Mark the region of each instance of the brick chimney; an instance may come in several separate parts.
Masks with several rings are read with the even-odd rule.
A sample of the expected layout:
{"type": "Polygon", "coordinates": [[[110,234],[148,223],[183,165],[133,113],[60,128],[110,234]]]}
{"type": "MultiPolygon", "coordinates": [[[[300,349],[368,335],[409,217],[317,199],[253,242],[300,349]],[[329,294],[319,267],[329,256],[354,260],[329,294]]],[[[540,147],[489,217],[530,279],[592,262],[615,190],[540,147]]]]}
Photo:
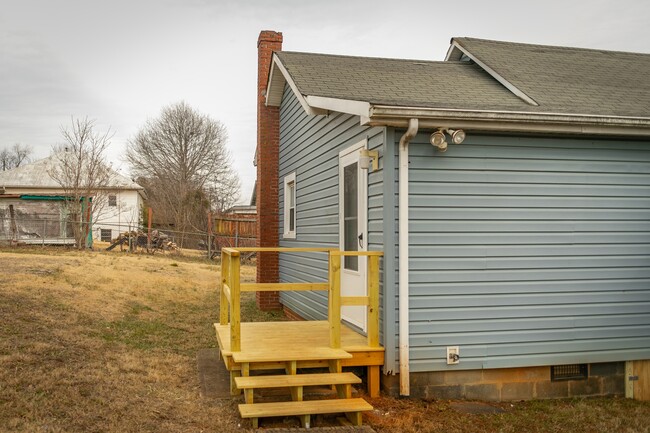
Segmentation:
{"type": "MultiPolygon", "coordinates": [[[[279,243],[279,220],[280,216],[278,191],[279,185],[278,169],[279,153],[279,107],[270,107],[265,104],[265,99],[273,51],[281,51],[283,38],[281,33],[273,31],[261,31],[258,40],[258,73],[257,106],[257,211],[258,236],[257,247],[277,247],[279,243]]],[[[258,253],[257,262],[257,283],[274,283],[279,282],[278,253],[258,253]]],[[[256,292],[257,307],[263,310],[282,309],[279,298],[279,292],[256,292]]]]}

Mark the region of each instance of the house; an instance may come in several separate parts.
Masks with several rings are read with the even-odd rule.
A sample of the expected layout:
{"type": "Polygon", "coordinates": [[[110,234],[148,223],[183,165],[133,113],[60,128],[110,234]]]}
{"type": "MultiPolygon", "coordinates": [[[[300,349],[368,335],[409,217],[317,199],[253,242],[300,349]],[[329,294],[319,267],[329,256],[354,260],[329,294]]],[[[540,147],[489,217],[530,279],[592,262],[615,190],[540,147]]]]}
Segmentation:
{"type": "MultiPolygon", "coordinates": [[[[445,61],[369,58],[282,51],[282,33],[262,31],[258,40],[258,95],[257,202],[260,247],[320,247],[382,251],[380,291],[380,339],[385,349],[382,383],[384,391],[416,396],[502,400],[625,393],[629,362],[650,359],[650,55],[453,37],[445,61]]],[[[301,261],[283,253],[259,256],[257,282],[303,282],[327,278],[327,260],[316,257],[301,261]]],[[[258,302],[307,319],[323,319],[327,310],[327,294],[303,291],[258,293],[258,302]]],[[[365,258],[346,257],[341,272],[341,292],[350,296],[363,287],[367,272],[365,258]]],[[[348,325],[364,333],[365,309],[345,306],[342,315],[348,325]]]]}
{"type": "MultiPolygon", "coordinates": [[[[46,158],[0,173],[0,217],[2,224],[0,238],[11,239],[27,243],[74,243],[71,224],[62,204],[66,200],[64,188],[49,175],[60,159],[54,154],[46,158]],[[15,212],[14,216],[17,226],[13,234],[10,225],[10,209],[15,212]]],[[[141,186],[116,172],[112,171],[109,184],[102,189],[106,194],[106,199],[102,206],[97,206],[93,215],[93,238],[104,241],[110,241],[121,233],[139,226],[144,190],[141,186]]]]}

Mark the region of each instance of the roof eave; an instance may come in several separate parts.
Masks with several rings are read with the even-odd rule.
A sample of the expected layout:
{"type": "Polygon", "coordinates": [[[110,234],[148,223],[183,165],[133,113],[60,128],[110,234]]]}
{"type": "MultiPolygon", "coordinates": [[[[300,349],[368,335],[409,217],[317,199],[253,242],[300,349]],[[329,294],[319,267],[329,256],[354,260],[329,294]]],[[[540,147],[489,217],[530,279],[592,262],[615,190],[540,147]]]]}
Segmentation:
{"type": "Polygon", "coordinates": [[[443,127],[485,131],[569,134],[650,137],[650,118],[636,117],[608,116],[552,113],[538,113],[499,111],[421,108],[417,107],[400,107],[375,105],[370,108],[370,115],[363,120],[363,124],[370,126],[384,126],[407,127],[409,118],[418,118],[422,128],[436,128],[443,127]]]}
{"type": "Polygon", "coordinates": [[[296,97],[307,114],[312,115],[319,115],[326,114],[326,111],[310,105],[298,88],[295,82],[275,52],[273,55],[266,92],[266,106],[272,106],[279,107],[281,103],[284,90],[285,84],[289,85],[296,97]]]}
{"type": "Polygon", "coordinates": [[[306,101],[311,107],[328,112],[338,112],[367,117],[370,115],[371,103],[363,101],[317,96],[310,96],[306,96],[306,101]]]}

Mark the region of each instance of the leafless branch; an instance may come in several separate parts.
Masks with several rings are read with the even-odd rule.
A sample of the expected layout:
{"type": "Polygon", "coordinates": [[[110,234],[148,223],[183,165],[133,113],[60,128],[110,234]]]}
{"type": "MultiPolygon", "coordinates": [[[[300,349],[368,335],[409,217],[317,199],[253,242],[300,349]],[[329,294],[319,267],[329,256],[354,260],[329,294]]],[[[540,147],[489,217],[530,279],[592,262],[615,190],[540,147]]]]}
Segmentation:
{"type": "Polygon", "coordinates": [[[48,173],[62,188],[66,197],[66,211],[70,220],[75,222],[75,237],[79,248],[85,248],[85,240],[92,227],[91,213],[96,219],[102,211],[107,201],[107,193],[111,183],[114,172],[107,163],[104,155],[112,137],[110,130],[102,134],[94,131],[94,121],[87,119],[73,119],[69,127],[61,127],[61,133],[66,143],[54,147],[56,163],[48,173]]]}
{"type": "Polygon", "coordinates": [[[1,171],[9,170],[20,166],[25,162],[29,162],[29,157],[33,151],[30,146],[19,144],[21,143],[16,143],[9,149],[2,149],[0,152],[0,167],[1,171]]]}
{"type": "Polygon", "coordinates": [[[188,229],[205,229],[207,211],[220,209],[234,204],[239,194],[239,179],[232,167],[231,156],[226,147],[227,135],[225,127],[219,122],[199,113],[183,101],[164,108],[157,119],[148,121],[129,143],[127,158],[137,179],[146,189],[156,220],[181,231],[188,229]]]}

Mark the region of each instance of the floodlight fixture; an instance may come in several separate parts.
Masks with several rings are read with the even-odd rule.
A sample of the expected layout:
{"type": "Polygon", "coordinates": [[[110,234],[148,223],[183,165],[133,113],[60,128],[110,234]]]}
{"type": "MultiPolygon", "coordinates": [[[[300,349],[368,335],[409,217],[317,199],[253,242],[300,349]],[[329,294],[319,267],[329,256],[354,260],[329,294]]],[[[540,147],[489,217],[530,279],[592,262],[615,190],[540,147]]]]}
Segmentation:
{"type": "Polygon", "coordinates": [[[440,129],[431,134],[430,139],[430,143],[440,151],[442,152],[446,151],[447,147],[447,144],[445,135],[442,129],[440,129]]]}
{"type": "Polygon", "coordinates": [[[466,135],[464,131],[460,129],[455,130],[451,129],[447,129],[446,132],[451,136],[452,142],[452,143],[457,144],[461,144],[464,140],[466,137],[466,135]]]}

